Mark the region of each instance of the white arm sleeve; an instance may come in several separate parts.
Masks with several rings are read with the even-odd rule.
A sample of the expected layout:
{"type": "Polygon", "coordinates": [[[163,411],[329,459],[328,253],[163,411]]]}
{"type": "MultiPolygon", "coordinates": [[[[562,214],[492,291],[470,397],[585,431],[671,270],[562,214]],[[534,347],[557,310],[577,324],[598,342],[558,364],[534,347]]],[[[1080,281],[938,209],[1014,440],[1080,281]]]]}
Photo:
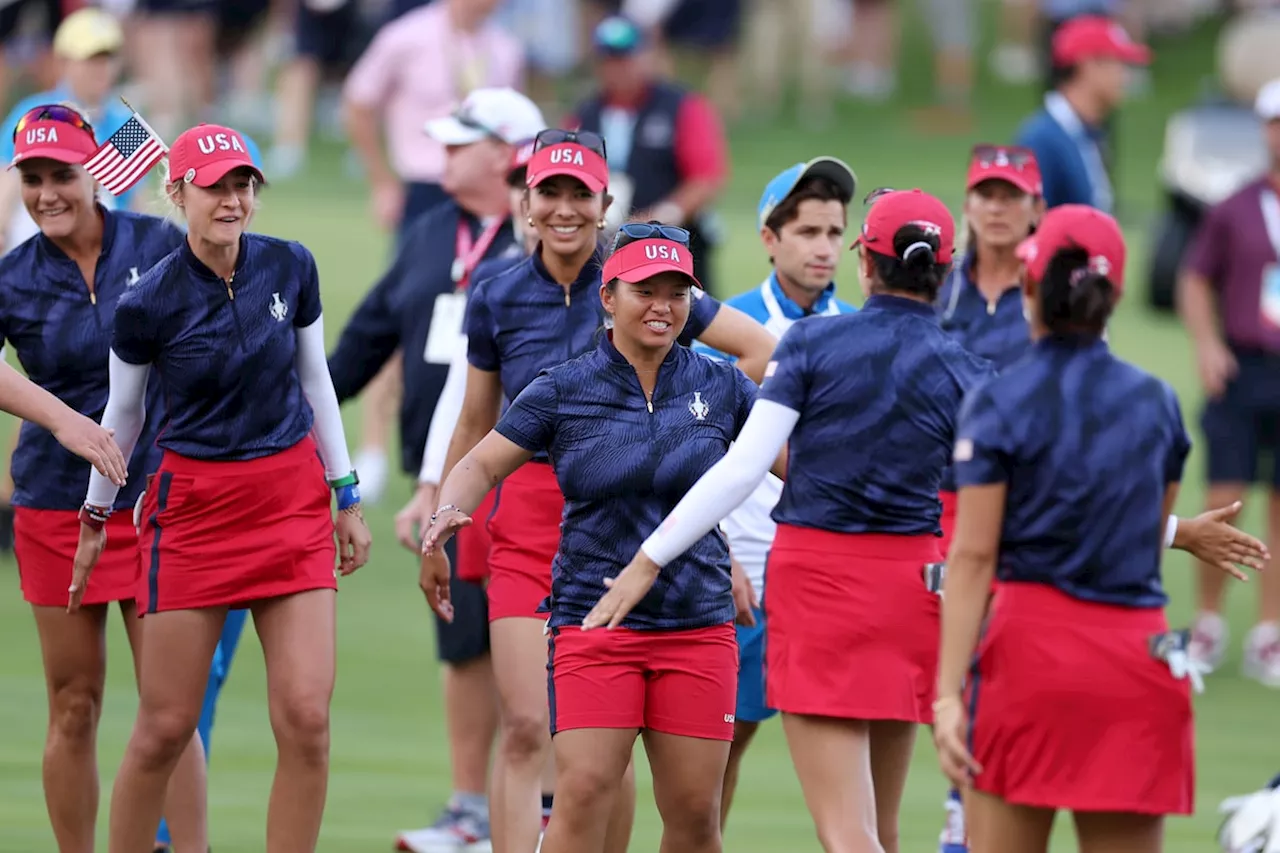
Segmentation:
{"type": "MultiPolygon", "coordinates": [[[[114,439],[126,461],[130,460],[146,420],[146,389],[151,365],[136,365],[123,361],[112,351],[109,356],[109,395],[101,422],[104,428],[114,430],[114,439]]],[[[86,502],[95,506],[112,507],[120,488],[95,470],[90,475],[86,502]]]]}
{"type": "Polygon", "coordinates": [[[763,480],[787,441],[799,418],[799,412],[772,401],[757,400],[736,440],[724,457],[704,474],[642,545],[641,550],[659,566],[664,566],[683,553],[741,504],[763,480]]]}
{"type": "Polygon", "coordinates": [[[439,485],[449,445],[463,407],[469,365],[465,346],[459,348],[450,366],[446,381],[436,404],[425,445],[422,465],[417,482],[439,485]]]}
{"type": "Polygon", "coordinates": [[[347,475],[352,469],[338,402],[327,363],[322,314],[311,325],[297,329],[297,350],[295,361],[302,389],[314,413],[313,431],[326,469],[326,477],[331,480],[347,475]]]}
{"type": "Polygon", "coordinates": [[[1171,514],[1168,518],[1166,524],[1165,540],[1164,545],[1166,549],[1171,549],[1175,540],[1179,521],[1177,516],[1171,514]]]}

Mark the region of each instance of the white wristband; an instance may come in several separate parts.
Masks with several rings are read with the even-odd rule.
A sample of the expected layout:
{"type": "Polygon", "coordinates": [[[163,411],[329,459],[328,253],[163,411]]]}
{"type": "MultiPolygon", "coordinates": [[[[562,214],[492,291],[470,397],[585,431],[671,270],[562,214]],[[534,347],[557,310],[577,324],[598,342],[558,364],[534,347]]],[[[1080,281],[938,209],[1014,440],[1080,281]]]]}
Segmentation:
{"type": "Polygon", "coordinates": [[[1164,547],[1168,549],[1172,548],[1174,543],[1178,526],[1178,517],[1172,514],[1168,517],[1166,526],[1164,547]]]}

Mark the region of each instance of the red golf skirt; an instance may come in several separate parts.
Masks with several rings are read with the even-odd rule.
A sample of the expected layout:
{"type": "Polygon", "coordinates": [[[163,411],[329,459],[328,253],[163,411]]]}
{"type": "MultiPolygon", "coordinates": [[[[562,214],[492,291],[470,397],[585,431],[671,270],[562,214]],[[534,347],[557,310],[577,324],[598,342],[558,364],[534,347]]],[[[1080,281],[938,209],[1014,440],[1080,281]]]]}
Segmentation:
{"type": "Polygon", "coordinates": [[[546,621],[546,614],[537,612],[540,605],[550,594],[552,564],[559,546],[564,501],[551,464],[532,461],[523,465],[503,481],[498,490],[495,509],[489,521],[488,530],[491,541],[489,553],[490,578],[487,587],[490,621],[513,617],[535,618],[546,621]]]}
{"type": "Polygon", "coordinates": [[[941,553],[941,557],[944,561],[949,554],[951,544],[955,533],[956,514],[958,497],[956,492],[940,492],[939,496],[942,506],[942,512],[940,520],[940,526],[942,533],[942,537],[939,541],[939,546],[941,553]]]}
{"type": "Polygon", "coordinates": [[[491,539],[487,527],[495,502],[495,490],[491,490],[485,497],[472,515],[472,524],[459,530],[456,535],[458,560],[457,575],[459,579],[477,584],[483,583],[489,576],[489,554],[491,546],[491,539]]]}
{"type": "Polygon", "coordinates": [[[549,700],[552,733],[581,728],[625,728],[646,729],[679,736],[729,741],[733,739],[739,660],[739,654],[734,625],[728,623],[699,629],[661,631],[653,630],[557,628],[551,631],[548,646],[549,700]]]}
{"type": "MultiPolygon", "coordinates": [[[[14,548],[24,600],[33,606],[66,607],[80,528],[77,511],[33,509],[14,507],[14,548]]],[[[93,605],[134,599],[140,570],[137,533],[129,509],[121,509],[110,516],[106,525],[107,544],[90,577],[82,604],[93,605]]]]}
{"type": "Polygon", "coordinates": [[[862,720],[881,719],[931,723],[935,688],[939,631],[939,598],[925,587],[924,564],[940,560],[936,535],[845,534],[779,524],[767,565],[766,626],[766,690],[768,706],[783,712],[862,720]]]}
{"type": "Polygon", "coordinates": [[[1166,664],[1149,655],[1149,637],[1169,630],[1163,609],[1128,608],[1080,601],[1044,584],[1001,583],[998,587],[966,697],[971,719],[970,749],[983,770],[975,779],[975,788],[1013,804],[1055,809],[1153,814],[1192,814],[1194,806],[1194,749],[1190,682],[1174,678],[1166,664]]]}
{"type": "Polygon", "coordinates": [[[330,491],[315,444],[309,436],[290,448],[274,455],[246,461],[210,461],[191,459],[166,451],[144,498],[139,546],[143,569],[136,586],[140,613],[222,606],[242,607],[256,601],[316,589],[336,589],[336,549],[330,491]]]}

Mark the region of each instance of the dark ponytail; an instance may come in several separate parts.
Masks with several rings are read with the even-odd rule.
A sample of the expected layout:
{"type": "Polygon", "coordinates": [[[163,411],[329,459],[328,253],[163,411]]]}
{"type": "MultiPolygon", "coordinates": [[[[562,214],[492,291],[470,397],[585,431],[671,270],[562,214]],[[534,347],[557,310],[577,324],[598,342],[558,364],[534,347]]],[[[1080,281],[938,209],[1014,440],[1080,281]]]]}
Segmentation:
{"type": "Polygon", "coordinates": [[[1053,335],[1101,335],[1115,306],[1115,289],[1108,277],[1109,270],[1091,264],[1089,254],[1084,248],[1072,247],[1059,250],[1052,258],[1039,285],[1039,296],[1041,320],[1053,335]]]}
{"type": "Polygon", "coordinates": [[[934,301],[951,265],[937,260],[941,242],[940,234],[913,223],[909,223],[898,230],[894,237],[893,246],[895,257],[870,251],[876,276],[885,290],[903,292],[925,297],[930,302],[934,301]]]}

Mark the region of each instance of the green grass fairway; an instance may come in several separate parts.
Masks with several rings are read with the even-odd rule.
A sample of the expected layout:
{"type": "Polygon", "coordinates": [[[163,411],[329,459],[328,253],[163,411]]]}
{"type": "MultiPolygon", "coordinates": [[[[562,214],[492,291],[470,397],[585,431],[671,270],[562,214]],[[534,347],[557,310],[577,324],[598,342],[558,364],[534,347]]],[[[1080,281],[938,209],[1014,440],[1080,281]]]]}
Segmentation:
{"type": "MultiPolygon", "coordinates": [[[[395,482],[391,500],[368,513],[376,541],[372,563],[341,585],[338,689],[333,704],[332,781],[320,848],[325,853],[360,853],[390,849],[395,830],[424,825],[449,791],[446,744],[428,611],[416,587],[416,561],[395,543],[391,520],[410,484],[395,482]]],[[[977,132],[968,136],[923,138],[913,132],[906,108],[924,99],[929,61],[919,44],[907,45],[919,57],[906,80],[905,103],[882,109],[845,108],[823,132],[744,126],[733,138],[734,175],[721,205],[730,238],[718,257],[723,293],[755,286],[768,271],[754,229],[756,199],[765,181],[783,167],[816,154],[837,154],[852,164],[860,177],[860,195],[877,186],[921,186],[942,196],[958,214],[967,148],[974,141],[1004,139],[1039,97],[1031,91],[983,84],[977,132]]],[[[1155,175],[1166,115],[1194,98],[1202,77],[1209,75],[1212,32],[1159,49],[1155,92],[1126,111],[1119,124],[1120,192],[1131,242],[1130,293],[1111,332],[1116,351],[1177,385],[1189,424],[1196,424],[1200,404],[1189,345],[1176,320],[1148,313],[1143,299],[1147,234],[1157,203],[1155,175]]],[[[1223,797],[1253,789],[1280,768],[1280,696],[1239,678],[1239,639],[1253,616],[1250,589],[1231,595],[1233,643],[1229,661],[1197,701],[1199,745],[1198,808],[1195,818],[1168,823],[1169,851],[1191,853],[1215,850],[1216,806],[1223,797]]],[[[388,259],[388,239],[372,227],[363,185],[342,176],[340,151],[323,147],[307,180],[271,187],[256,229],[304,241],[314,252],[323,272],[330,340],[388,259]]],[[[21,601],[12,562],[0,564],[5,593],[0,600],[0,797],[0,853],[43,853],[54,849],[41,793],[40,767],[46,712],[39,651],[29,610],[21,601]]],[[[274,759],[259,647],[251,631],[246,634],[221,703],[213,744],[210,786],[212,838],[217,853],[259,853],[263,849],[265,805],[274,759]]],[[[819,850],[777,723],[766,726],[747,762],[726,843],[729,853],[802,853],[819,850]]],[[[110,784],[132,724],[136,701],[131,666],[120,625],[112,624],[109,685],[99,738],[103,795],[100,841],[104,844],[110,784]]],[[[927,733],[923,731],[902,814],[903,851],[919,853],[935,849],[945,789],[927,733]]],[[[634,851],[656,851],[660,829],[643,760],[634,851]]],[[[1192,565],[1179,554],[1166,562],[1174,622],[1188,618],[1192,565]]],[[[1190,515],[1201,507],[1202,459],[1193,455],[1178,511],[1190,515]]],[[[841,275],[843,298],[862,302],[851,257],[841,275]]],[[[1071,849],[1073,841],[1068,820],[1060,820],[1055,850],[1071,849]]],[[[1247,527],[1260,533],[1262,494],[1248,509],[1247,527]]],[[[347,408],[350,443],[358,442],[358,408],[347,408]]],[[[860,224],[861,207],[854,205],[850,232],[860,224]]]]}

